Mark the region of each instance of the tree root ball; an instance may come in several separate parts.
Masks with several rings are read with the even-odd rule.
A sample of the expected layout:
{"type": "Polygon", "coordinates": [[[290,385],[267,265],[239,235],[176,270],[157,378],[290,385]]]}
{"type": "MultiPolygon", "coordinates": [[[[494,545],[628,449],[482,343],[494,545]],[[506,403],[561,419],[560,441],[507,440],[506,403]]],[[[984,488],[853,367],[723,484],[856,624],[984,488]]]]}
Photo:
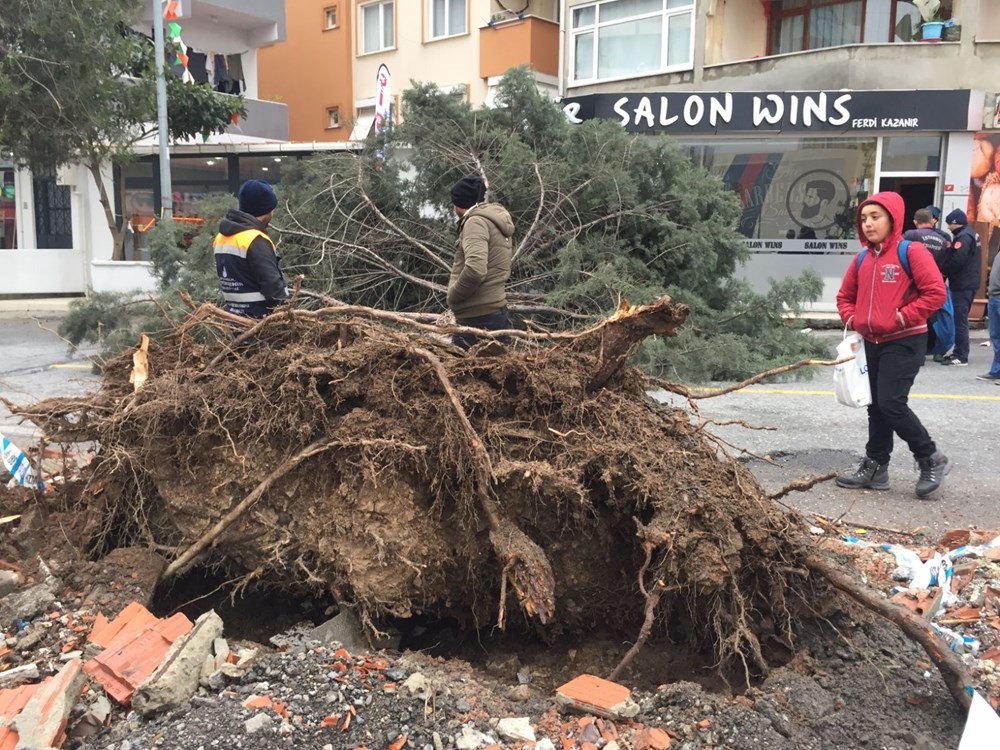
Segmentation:
{"type": "Polygon", "coordinates": [[[18,411],[40,423],[53,440],[95,440],[101,448],[89,485],[90,503],[103,520],[104,545],[145,544],[178,550],[169,574],[208,562],[275,586],[331,591],[375,629],[385,616],[435,615],[482,627],[498,624],[550,636],[608,627],[633,640],[655,591],[653,631],[714,654],[720,665],[759,674],[768,670],[762,641],[792,639],[792,600],[806,588],[801,522],[776,508],[746,469],[726,456],[687,409],[665,407],[647,395],[647,379],[623,362],[643,337],[655,333],[671,335],[687,310],[665,298],[649,308],[632,308],[583,331],[558,335],[526,333],[462,352],[423,326],[343,307],[313,313],[281,311],[259,324],[233,321],[212,306],[202,306],[170,337],[149,347],[149,380],[135,393],[129,383],[131,355],[109,362],[100,392],[82,399],[50,400],[18,411]]]}

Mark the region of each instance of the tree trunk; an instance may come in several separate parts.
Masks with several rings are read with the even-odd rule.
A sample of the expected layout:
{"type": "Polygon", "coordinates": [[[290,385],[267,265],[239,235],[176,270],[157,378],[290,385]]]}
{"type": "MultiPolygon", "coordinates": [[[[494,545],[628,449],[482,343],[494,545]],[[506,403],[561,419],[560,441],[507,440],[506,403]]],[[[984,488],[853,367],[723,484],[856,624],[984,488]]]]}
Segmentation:
{"type": "Polygon", "coordinates": [[[124,260],[125,227],[118,225],[113,207],[103,179],[100,162],[90,162],[88,168],[99,190],[100,202],[104,210],[106,220],[112,236],[113,244],[112,260],[119,261],[124,260]]]}
{"type": "Polygon", "coordinates": [[[587,386],[587,390],[592,392],[601,388],[625,365],[629,357],[644,339],[653,335],[675,336],[679,327],[687,318],[690,309],[685,305],[674,303],[669,296],[665,295],[649,304],[635,307],[624,301],[616,313],[590,332],[580,337],[574,345],[580,349],[588,349],[599,356],[597,369],[587,386]]]}

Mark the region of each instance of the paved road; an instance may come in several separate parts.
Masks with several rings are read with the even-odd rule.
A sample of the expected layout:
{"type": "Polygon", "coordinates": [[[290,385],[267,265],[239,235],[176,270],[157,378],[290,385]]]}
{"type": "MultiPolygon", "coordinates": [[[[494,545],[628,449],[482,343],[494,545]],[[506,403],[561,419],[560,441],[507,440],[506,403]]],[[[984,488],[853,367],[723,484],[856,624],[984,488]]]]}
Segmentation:
{"type": "MultiPolygon", "coordinates": [[[[790,495],[789,502],[803,509],[835,517],[843,514],[856,524],[908,528],[924,526],[936,531],[956,526],[972,525],[1000,529],[1000,386],[975,380],[975,375],[987,371],[993,350],[977,345],[987,337],[983,331],[975,331],[969,368],[945,367],[929,362],[919,375],[913,391],[913,406],[939,445],[957,463],[937,502],[919,501],[912,495],[917,473],[906,446],[899,446],[890,470],[892,488],[884,492],[850,492],[826,483],[808,492],[790,495]]],[[[749,465],[769,492],[799,477],[853,467],[862,455],[866,434],[866,413],[834,403],[831,371],[823,368],[813,380],[761,386],[699,402],[704,417],[720,421],[737,419],[775,431],[754,431],[732,426],[716,426],[715,434],[756,456],[770,456],[774,463],[748,458],[749,465]]],[[[0,394],[17,403],[29,403],[48,396],[74,395],[96,387],[97,380],[86,359],[93,347],[70,356],[66,344],[54,332],[59,320],[53,315],[37,318],[0,313],[0,394]]],[[[22,425],[0,405],[0,431],[27,446],[37,435],[31,424],[22,425]]]]}
{"type": "MultiPolygon", "coordinates": [[[[87,357],[94,353],[94,347],[86,346],[71,354],[69,345],[56,334],[59,318],[50,314],[38,317],[4,313],[0,317],[0,395],[17,404],[29,404],[46,397],[75,395],[94,388],[99,378],[93,373],[87,357]]],[[[29,423],[23,424],[0,403],[0,431],[24,449],[37,435],[37,429],[29,423]]]]}
{"type": "MultiPolygon", "coordinates": [[[[987,339],[985,331],[974,331],[969,367],[944,367],[929,360],[917,378],[911,394],[911,405],[940,447],[956,463],[936,501],[919,501],[913,491],[917,476],[914,461],[905,444],[898,442],[890,468],[891,489],[882,492],[842,490],[829,481],[805,493],[796,493],[785,499],[801,509],[852,521],[858,526],[873,525],[907,529],[924,526],[935,532],[959,526],[975,525],[981,528],[1000,528],[1000,387],[974,378],[989,369],[993,354],[992,349],[978,345],[987,339]]],[[[832,387],[832,371],[824,368],[813,380],[762,386],[699,401],[703,417],[719,421],[740,420],[776,431],[753,431],[734,426],[715,426],[713,433],[757,456],[770,456],[774,464],[748,457],[748,464],[768,491],[778,489],[795,479],[835,470],[853,468],[862,457],[867,434],[867,413],[836,404],[832,387]]]]}

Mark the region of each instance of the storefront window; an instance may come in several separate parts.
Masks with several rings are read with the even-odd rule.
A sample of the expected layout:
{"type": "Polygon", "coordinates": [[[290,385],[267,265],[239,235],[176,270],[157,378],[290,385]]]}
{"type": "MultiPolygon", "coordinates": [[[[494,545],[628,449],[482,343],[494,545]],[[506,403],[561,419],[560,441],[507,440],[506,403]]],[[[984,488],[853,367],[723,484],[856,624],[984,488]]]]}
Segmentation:
{"type": "Polygon", "coordinates": [[[197,206],[208,195],[214,193],[228,193],[232,192],[229,180],[229,158],[224,156],[188,158],[183,157],[171,159],[174,216],[180,218],[189,218],[197,215],[197,206]]]}
{"type": "Polygon", "coordinates": [[[150,161],[138,161],[127,164],[122,167],[122,177],[125,182],[124,198],[125,202],[123,210],[124,216],[137,232],[144,232],[151,226],[158,212],[155,197],[154,186],[157,178],[154,168],[154,164],[150,161]]]}
{"type": "Polygon", "coordinates": [[[0,162],[0,250],[17,249],[16,223],[17,213],[17,198],[14,178],[15,174],[13,164],[0,162]]]}
{"type": "Polygon", "coordinates": [[[882,172],[940,172],[941,137],[935,136],[893,136],[884,138],[882,160],[882,172]]]}
{"type": "Polygon", "coordinates": [[[282,168],[289,163],[289,157],[279,156],[245,156],[241,155],[239,159],[239,176],[240,184],[250,179],[259,179],[274,185],[281,183],[282,168]]]}
{"type": "Polygon", "coordinates": [[[744,210],[737,229],[748,239],[849,239],[857,236],[856,217],[857,204],[871,192],[875,176],[876,139],[841,138],[807,139],[786,138],[767,142],[755,140],[717,140],[685,143],[694,161],[722,179],[726,187],[739,195],[744,210]]]}

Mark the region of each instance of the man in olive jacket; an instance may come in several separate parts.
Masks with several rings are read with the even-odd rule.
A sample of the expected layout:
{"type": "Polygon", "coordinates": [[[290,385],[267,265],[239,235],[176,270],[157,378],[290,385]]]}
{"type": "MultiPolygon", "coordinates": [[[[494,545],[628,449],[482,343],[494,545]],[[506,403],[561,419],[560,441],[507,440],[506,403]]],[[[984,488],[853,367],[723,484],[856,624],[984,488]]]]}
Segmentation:
{"type": "MultiPolygon", "coordinates": [[[[502,205],[485,202],[486,186],[484,180],[477,176],[466,176],[457,181],[450,192],[455,212],[459,218],[459,237],[448,286],[447,303],[458,325],[486,330],[505,330],[511,328],[507,306],[506,284],[511,272],[514,225],[509,213],[502,205]]],[[[477,337],[470,334],[456,334],[452,342],[465,349],[477,344],[477,337]]]]}

